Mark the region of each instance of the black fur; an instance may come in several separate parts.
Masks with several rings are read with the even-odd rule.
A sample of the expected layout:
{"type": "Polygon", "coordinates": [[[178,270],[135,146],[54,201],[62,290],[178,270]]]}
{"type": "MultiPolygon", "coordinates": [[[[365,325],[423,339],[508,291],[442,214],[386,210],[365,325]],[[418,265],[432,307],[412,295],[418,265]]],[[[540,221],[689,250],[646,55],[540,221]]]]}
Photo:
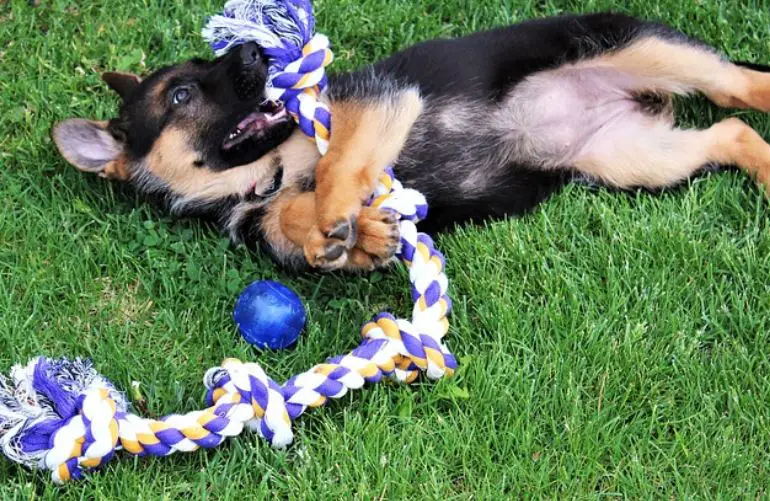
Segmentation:
{"type": "Polygon", "coordinates": [[[580,16],[565,16],[526,21],[519,24],[478,33],[462,38],[434,40],[417,44],[374,65],[378,73],[395,77],[402,83],[418,85],[423,95],[428,98],[442,98],[459,96],[465,99],[499,99],[526,77],[536,72],[554,68],[570,62],[597,56],[608,51],[620,49],[644,35],[673,39],[685,39],[684,35],[665,26],[620,14],[602,13],[580,16]]]}
{"type": "MultiPolygon", "coordinates": [[[[602,182],[576,170],[556,147],[545,155],[536,140],[550,141],[549,130],[530,135],[527,128],[534,122],[517,115],[515,126],[499,120],[511,111],[511,103],[529,102],[519,92],[538,73],[619,50],[647,36],[689,45],[713,52],[711,48],[664,25],[612,13],[543,18],[454,39],[426,41],[354,72],[331,75],[329,99],[333,102],[356,100],[388,108],[398,106],[406,93],[418,91],[424,105],[393,168],[403,184],[424,193],[430,206],[429,218],[421,223],[422,229],[434,233],[459,223],[524,214],[568,183],[577,180],[597,184],[602,182]]],[[[293,266],[304,261],[302,249],[271,242],[262,225],[278,183],[297,192],[315,190],[315,173],[310,162],[303,160],[300,168],[284,157],[285,166],[256,161],[298,133],[291,122],[272,127],[264,136],[249,136],[242,151],[224,145],[230,131],[255,109],[260,110],[266,76],[264,61],[255,58],[254,45],[247,45],[211,62],[194,60],[156,72],[129,94],[120,80],[115,83],[126,94],[119,118],[110,122],[110,133],[126,145],[135,170],[132,180],[144,193],[162,200],[176,215],[205,217],[216,220],[234,241],[256,247],[256,241],[281,263],[293,266]],[[193,193],[184,199],[142,167],[142,161],[169,120],[191,132],[199,159],[193,162],[191,176],[199,169],[220,172],[250,163],[276,176],[274,186],[260,185],[259,192],[224,194],[221,199],[198,202],[193,193]],[[166,82],[173,75],[182,85],[188,78],[204,96],[197,108],[176,110],[148,101],[159,81],[166,82]],[[292,169],[289,187],[282,175],[292,169]]],[[[672,119],[670,95],[640,90],[638,95],[630,94],[627,101],[652,118],[672,119]]],[[[766,73],[770,67],[751,63],[736,64],[766,73]]],[[[542,114],[542,108],[530,108],[536,111],[526,118],[542,114]]]]}
{"type": "Polygon", "coordinates": [[[424,193],[431,207],[428,218],[420,226],[433,233],[458,223],[525,214],[572,179],[574,174],[565,168],[559,172],[542,170],[533,165],[510,163],[490,175],[496,179],[492,189],[472,194],[459,192],[456,181],[468,175],[468,164],[456,162],[470,150],[480,158],[494,156],[502,140],[490,136],[488,130],[469,125],[464,131],[450,131],[437,121],[435,109],[448,101],[459,100],[467,107],[494,105],[510,92],[518,83],[531,74],[621,48],[643,36],[655,36],[675,40],[686,40],[685,36],[665,26],[618,14],[603,13],[583,16],[566,16],[528,21],[517,25],[474,34],[463,38],[423,42],[354,73],[335,76],[331,81],[332,99],[374,99],[379,94],[391,94],[410,85],[418,87],[428,106],[415,128],[421,132],[418,138],[409,142],[395,170],[403,183],[424,193]]]}
{"type": "Polygon", "coordinates": [[[770,73],[770,66],[766,65],[748,62],[734,62],[736,65],[747,68],[752,70],[766,73],[770,73]]]}
{"type": "Polygon", "coordinates": [[[295,126],[288,120],[269,128],[258,141],[249,140],[230,150],[221,149],[224,139],[237,123],[251,111],[259,108],[259,104],[264,98],[263,91],[267,77],[267,68],[260,58],[244,60],[243,54],[258,50],[252,42],[214,61],[193,59],[184,64],[160,69],[141,82],[137,88],[123,96],[119,117],[109,122],[109,129],[113,135],[125,141],[129,160],[139,161],[147,155],[163,130],[171,124],[182,125],[189,133],[200,156],[195,165],[217,171],[225,170],[254,161],[270,151],[290,136],[295,126]],[[175,106],[171,101],[174,91],[181,87],[187,88],[192,95],[191,102],[183,106],[175,106]]]}

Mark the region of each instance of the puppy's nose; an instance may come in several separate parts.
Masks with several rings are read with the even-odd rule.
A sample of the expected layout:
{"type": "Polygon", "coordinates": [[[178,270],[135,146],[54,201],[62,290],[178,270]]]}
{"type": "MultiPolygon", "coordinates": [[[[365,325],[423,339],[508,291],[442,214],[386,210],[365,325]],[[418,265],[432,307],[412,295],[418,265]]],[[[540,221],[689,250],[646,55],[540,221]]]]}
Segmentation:
{"type": "Polygon", "coordinates": [[[255,65],[260,59],[260,54],[258,45],[254,42],[250,42],[243,44],[240,48],[240,56],[241,62],[244,67],[255,65]]]}

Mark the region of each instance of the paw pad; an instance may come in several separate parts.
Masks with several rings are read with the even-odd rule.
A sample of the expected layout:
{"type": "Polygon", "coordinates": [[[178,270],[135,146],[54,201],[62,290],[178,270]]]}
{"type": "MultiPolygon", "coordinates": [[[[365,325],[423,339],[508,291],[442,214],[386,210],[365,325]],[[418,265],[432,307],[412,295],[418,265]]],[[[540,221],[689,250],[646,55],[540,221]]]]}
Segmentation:
{"type": "Polygon", "coordinates": [[[326,233],[326,238],[333,239],[344,241],[348,249],[351,248],[355,243],[357,239],[357,218],[350,218],[352,219],[341,220],[334,224],[331,230],[326,233]]]}

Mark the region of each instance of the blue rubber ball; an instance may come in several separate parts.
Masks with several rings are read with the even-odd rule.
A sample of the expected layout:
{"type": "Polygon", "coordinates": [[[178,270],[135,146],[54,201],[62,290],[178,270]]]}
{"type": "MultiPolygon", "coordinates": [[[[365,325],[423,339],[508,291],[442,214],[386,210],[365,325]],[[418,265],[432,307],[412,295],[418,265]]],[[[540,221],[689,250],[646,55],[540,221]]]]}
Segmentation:
{"type": "Polygon", "coordinates": [[[247,287],[236,302],[233,317],[244,339],[251,344],[262,349],[268,348],[275,350],[287,348],[296,342],[305,324],[306,318],[306,313],[301,300],[292,290],[279,283],[271,281],[257,281],[247,287]]]}

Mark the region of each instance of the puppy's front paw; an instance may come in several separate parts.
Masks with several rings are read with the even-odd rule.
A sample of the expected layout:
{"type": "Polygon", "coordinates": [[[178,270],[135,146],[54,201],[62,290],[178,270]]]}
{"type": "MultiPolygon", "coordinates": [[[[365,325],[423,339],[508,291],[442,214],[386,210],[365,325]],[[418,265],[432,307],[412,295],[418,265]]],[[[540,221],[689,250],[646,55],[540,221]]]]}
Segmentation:
{"type": "MultiPolygon", "coordinates": [[[[330,238],[317,227],[313,227],[303,248],[306,260],[313,267],[328,270],[334,270],[342,268],[346,265],[348,258],[348,252],[350,247],[347,241],[347,234],[345,239],[335,238],[330,238]]],[[[355,230],[349,229],[348,234],[355,230]]],[[[340,230],[339,234],[344,233],[340,230]]]]}
{"type": "Polygon", "coordinates": [[[398,250],[400,239],[398,219],[394,213],[368,207],[362,208],[356,223],[342,222],[334,226],[331,231],[325,232],[316,227],[311,230],[304,248],[305,257],[311,266],[325,270],[371,271],[389,263],[398,250]]]}
{"type": "Polygon", "coordinates": [[[355,245],[358,239],[358,211],[346,217],[339,218],[330,223],[323,226],[316,225],[311,230],[304,248],[306,259],[311,266],[327,270],[342,269],[348,262],[349,252],[355,245]]]}
{"type": "Polygon", "coordinates": [[[358,229],[358,239],[355,247],[370,256],[375,266],[380,266],[389,262],[395,255],[398,250],[400,241],[400,235],[397,215],[393,212],[369,207],[364,207],[361,212],[358,229]]]}
{"type": "Polygon", "coordinates": [[[317,216],[316,225],[318,229],[326,238],[338,240],[343,242],[347,249],[351,249],[355,245],[357,238],[358,222],[362,205],[358,197],[340,193],[334,196],[329,196],[325,202],[318,201],[319,211],[317,216]]]}
{"type": "Polygon", "coordinates": [[[344,246],[344,248],[349,249],[354,246],[358,238],[358,228],[357,215],[346,218],[339,219],[326,227],[325,231],[321,231],[328,240],[333,240],[337,241],[344,246]]]}

